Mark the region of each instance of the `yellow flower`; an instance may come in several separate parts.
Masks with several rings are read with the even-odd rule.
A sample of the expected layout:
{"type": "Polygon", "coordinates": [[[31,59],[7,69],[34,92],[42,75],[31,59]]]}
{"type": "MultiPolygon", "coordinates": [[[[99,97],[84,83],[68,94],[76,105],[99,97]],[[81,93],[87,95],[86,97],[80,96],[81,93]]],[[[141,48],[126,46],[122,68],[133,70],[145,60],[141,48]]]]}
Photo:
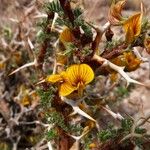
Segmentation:
{"type": "Polygon", "coordinates": [[[46,81],[49,82],[54,83],[58,83],[60,84],[59,89],[59,94],[62,96],[67,96],[76,90],[78,91],[79,96],[81,96],[83,91],[83,90],[87,84],[91,82],[94,78],[94,73],[90,66],[89,66],[86,64],[76,64],[71,66],[67,69],[68,70],[62,72],[59,74],[51,75],[47,77],[46,81]]]}
{"type": "Polygon", "coordinates": [[[64,64],[66,64],[68,59],[66,55],[64,55],[65,48],[65,44],[68,42],[73,42],[74,41],[74,37],[71,30],[72,29],[66,28],[60,33],[59,37],[59,41],[60,41],[58,49],[56,51],[56,57],[57,63],[64,64]]]}
{"type": "Polygon", "coordinates": [[[89,146],[90,149],[93,149],[97,147],[95,143],[90,143],[89,146]]]}
{"type": "Polygon", "coordinates": [[[125,31],[126,35],[126,43],[130,44],[131,43],[133,42],[136,37],[140,35],[141,31],[142,19],[142,15],[143,17],[142,13],[138,13],[130,17],[123,23],[123,27],[125,31]]]}
{"type": "Polygon", "coordinates": [[[108,17],[109,20],[111,24],[115,25],[119,25],[121,22],[123,18],[121,12],[126,2],[126,0],[122,0],[120,1],[119,1],[116,3],[113,1],[109,10],[108,17]]]}

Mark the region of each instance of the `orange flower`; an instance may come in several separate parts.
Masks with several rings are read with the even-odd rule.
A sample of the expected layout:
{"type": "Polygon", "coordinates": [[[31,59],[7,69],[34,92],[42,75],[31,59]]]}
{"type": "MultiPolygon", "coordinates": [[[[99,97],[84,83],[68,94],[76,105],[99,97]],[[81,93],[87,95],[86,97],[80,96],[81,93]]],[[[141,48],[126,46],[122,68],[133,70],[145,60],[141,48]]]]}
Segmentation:
{"type": "Polygon", "coordinates": [[[91,82],[92,81],[94,77],[94,73],[90,66],[89,66],[86,64],[77,64],[70,66],[67,70],[62,72],[59,74],[52,75],[48,76],[46,80],[47,82],[56,83],[60,83],[59,90],[59,94],[62,96],[67,96],[76,90],[77,90],[79,95],[82,95],[83,90],[87,84],[91,82]]]}
{"type": "Polygon", "coordinates": [[[74,38],[74,37],[70,29],[66,27],[60,34],[59,38],[62,43],[65,44],[67,42],[73,42],[74,38]]]}
{"type": "Polygon", "coordinates": [[[126,0],[122,0],[120,1],[119,1],[116,3],[113,1],[109,10],[108,17],[109,20],[112,25],[119,25],[123,19],[121,12],[126,2],[126,0]]]}
{"type": "Polygon", "coordinates": [[[119,66],[124,66],[126,71],[131,72],[129,71],[134,71],[135,70],[140,66],[141,60],[136,57],[133,52],[129,51],[131,52],[124,52],[123,55],[121,55],[111,60],[111,62],[119,66]]]}
{"type": "Polygon", "coordinates": [[[139,69],[140,63],[141,65],[141,60],[136,57],[133,52],[125,52],[124,55],[126,62],[125,70],[129,71],[128,72],[136,70],[138,67],[139,69]]]}
{"type": "Polygon", "coordinates": [[[125,31],[126,35],[126,43],[130,44],[131,43],[135,40],[135,38],[139,36],[141,32],[142,18],[143,14],[142,16],[142,13],[138,13],[130,17],[123,23],[123,27],[125,31]]]}

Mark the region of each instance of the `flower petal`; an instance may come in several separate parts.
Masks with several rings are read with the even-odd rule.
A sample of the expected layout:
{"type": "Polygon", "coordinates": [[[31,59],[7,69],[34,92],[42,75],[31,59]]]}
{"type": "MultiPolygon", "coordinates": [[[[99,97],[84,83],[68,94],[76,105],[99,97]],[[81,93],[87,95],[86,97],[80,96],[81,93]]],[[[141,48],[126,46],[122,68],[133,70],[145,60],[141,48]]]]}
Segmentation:
{"type": "Polygon", "coordinates": [[[48,82],[55,83],[63,80],[62,76],[58,74],[53,74],[55,75],[51,75],[47,76],[46,81],[48,82]]]}
{"type": "MultiPolygon", "coordinates": [[[[56,59],[57,63],[64,64],[62,65],[67,64],[68,59],[66,55],[62,54],[65,52],[60,52],[56,53],[56,59]]],[[[61,51],[61,50],[60,49],[60,51],[61,51]]]]}
{"type": "Polygon", "coordinates": [[[134,39],[134,37],[139,36],[139,35],[141,32],[142,18],[142,13],[138,13],[132,16],[123,23],[123,27],[126,33],[126,37],[127,39],[128,37],[127,42],[130,36],[130,42],[131,42],[134,40],[132,38],[132,41],[131,40],[132,35],[134,39]]]}
{"type": "Polygon", "coordinates": [[[78,88],[74,87],[67,82],[65,82],[61,84],[60,87],[59,91],[59,95],[64,96],[66,96],[70,94],[78,88]]]}
{"type": "Polygon", "coordinates": [[[81,65],[76,64],[71,66],[66,70],[68,77],[69,80],[72,85],[76,85],[77,87],[77,83],[79,78],[79,66],[81,65]]]}
{"type": "Polygon", "coordinates": [[[126,63],[125,70],[129,71],[128,72],[136,70],[138,67],[139,69],[140,63],[141,65],[141,60],[135,56],[136,55],[132,52],[126,52],[123,54],[126,60],[126,63]]]}
{"type": "Polygon", "coordinates": [[[74,37],[70,29],[69,28],[65,28],[60,35],[59,38],[62,43],[69,42],[73,42],[74,37]]]}
{"type": "Polygon", "coordinates": [[[121,12],[126,2],[126,0],[122,0],[120,1],[116,2],[118,3],[112,2],[110,9],[109,8],[108,18],[111,24],[118,25],[119,23],[122,19],[123,18],[121,12]]]}
{"type": "Polygon", "coordinates": [[[117,19],[119,20],[121,17],[121,12],[124,5],[126,1],[124,0],[122,1],[120,1],[116,3],[117,4],[112,3],[111,8],[111,15],[117,19]]]}
{"type": "Polygon", "coordinates": [[[132,29],[133,28],[129,26],[128,31],[127,29],[125,40],[127,44],[129,44],[133,42],[134,40],[134,34],[132,29]]]}
{"type": "Polygon", "coordinates": [[[81,64],[79,67],[79,76],[81,81],[85,83],[83,84],[87,84],[91,82],[94,78],[94,73],[92,69],[89,65],[85,64],[81,64]]]}

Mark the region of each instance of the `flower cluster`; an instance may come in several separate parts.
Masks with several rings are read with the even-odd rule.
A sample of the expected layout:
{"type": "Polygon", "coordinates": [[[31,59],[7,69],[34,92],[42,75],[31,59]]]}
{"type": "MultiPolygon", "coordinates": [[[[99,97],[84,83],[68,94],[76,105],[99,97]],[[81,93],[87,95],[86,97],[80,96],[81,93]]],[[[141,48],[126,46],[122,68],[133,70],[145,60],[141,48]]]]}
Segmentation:
{"type": "Polygon", "coordinates": [[[121,13],[122,10],[124,5],[125,5],[126,1],[126,0],[122,0],[115,3],[113,2],[110,8],[108,16],[109,20],[112,25],[122,25],[126,34],[126,42],[127,44],[131,44],[134,40],[134,39],[140,35],[141,31],[142,22],[143,14],[143,5],[141,2],[141,12],[139,12],[133,15],[128,18],[123,17],[121,13]]]}

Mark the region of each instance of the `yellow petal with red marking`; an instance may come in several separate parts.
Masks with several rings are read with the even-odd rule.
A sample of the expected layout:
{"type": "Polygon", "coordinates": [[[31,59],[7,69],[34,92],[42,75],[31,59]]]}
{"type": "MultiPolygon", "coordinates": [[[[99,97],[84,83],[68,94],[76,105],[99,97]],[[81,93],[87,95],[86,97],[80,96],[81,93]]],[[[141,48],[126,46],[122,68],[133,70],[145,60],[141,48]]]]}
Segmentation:
{"type": "Polygon", "coordinates": [[[70,81],[73,85],[77,85],[78,82],[84,82],[82,83],[87,84],[91,82],[94,78],[94,73],[90,66],[89,66],[86,64],[75,64],[77,65],[73,65],[67,69],[67,72],[66,70],[69,79],[70,81]]]}
{"type": "Polygon", "coordinates": [[[46,79],[47,82],[55,83],[60,81],[63,80],[62,76],[58,74],[53,74],[55,75],[49,75],[46,79]]]}
{"type": "Polygon", "coordinates": [[[64,96],[66,96],[70,94],[77,89],[77,88],[73,86],[67,82],[65,82],[61,84],[59,91],[59,95],[64,96]]]}
{"type": "Polygon", "coordinates": [[[79,65],[79,73],[80,81],[81,79],[83,83],[86,84],[90,83],[94,78],[94,73],[90,66],[86,64],[83,64],[79,65]]]}
{"type": "Polygon", "coordinates": [[[76,64],[71,66],[66,70],[68,77],[68,78],[72,85],[77,85],[77,83],[79,79],[79,66],[81,65],[76,64]]]}

